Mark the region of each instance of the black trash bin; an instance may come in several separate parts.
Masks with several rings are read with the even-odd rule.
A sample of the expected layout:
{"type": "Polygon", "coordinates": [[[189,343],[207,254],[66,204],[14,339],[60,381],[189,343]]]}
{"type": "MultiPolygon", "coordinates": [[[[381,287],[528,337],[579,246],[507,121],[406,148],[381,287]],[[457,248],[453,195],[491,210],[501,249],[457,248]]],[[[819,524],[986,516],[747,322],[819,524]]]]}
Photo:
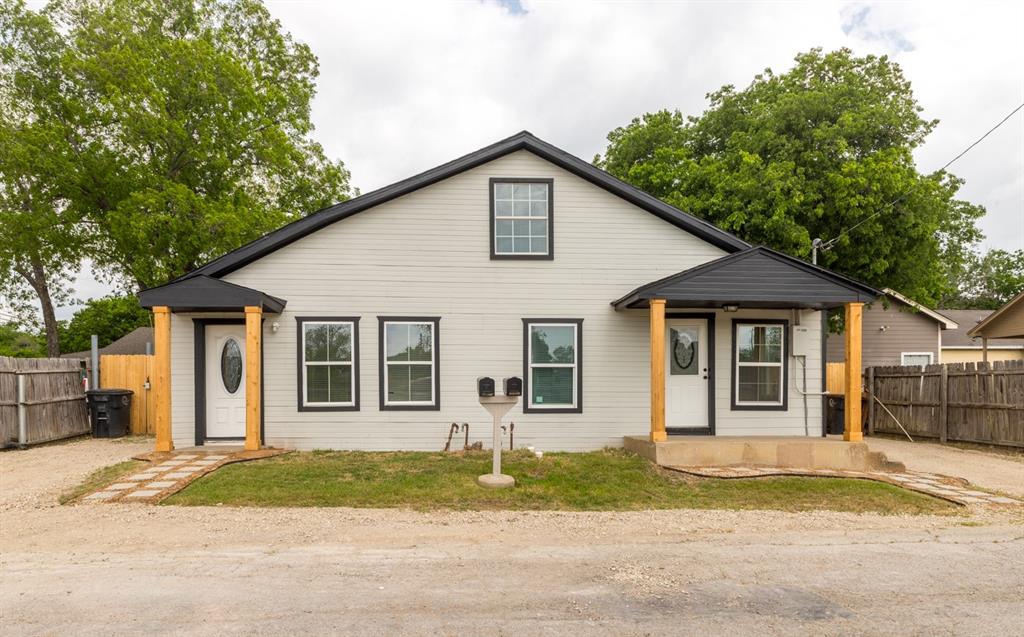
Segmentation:
{"type": "Polygon", "coordinates": [[[99,438],[113,438],[125,436],[128,432],[130,421],[130,409],[133,392],[127,389],[100,389],[86,391],[93,436],[99,438]]]}
{"type": "Polygon", "coordinates": [[[835,394],[826,396],[827,405],[826,412],[826,421],[827,433],[831,435],[844,433],[844,428],[845,396],[840,394],[835,394]]]}

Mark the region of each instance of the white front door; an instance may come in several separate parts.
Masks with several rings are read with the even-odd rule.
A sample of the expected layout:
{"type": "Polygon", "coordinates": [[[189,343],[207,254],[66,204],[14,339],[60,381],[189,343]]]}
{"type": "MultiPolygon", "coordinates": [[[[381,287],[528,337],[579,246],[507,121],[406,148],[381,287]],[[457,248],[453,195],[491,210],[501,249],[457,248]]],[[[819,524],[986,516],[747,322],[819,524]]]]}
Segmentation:
{"type": "Polygon", "coordinates": [[[666,389],[665,416],[667,429],[708,428],[708,354],[707,319],[666,319],[666,368],[665,377],[666,389]]]}
{"type": "Polygon", "coordinates": [[[206,364],[205,368],[206,382],[206,435],[207,439],[230,438],[245,438],[245,325],[206,325],[206,364]]]}

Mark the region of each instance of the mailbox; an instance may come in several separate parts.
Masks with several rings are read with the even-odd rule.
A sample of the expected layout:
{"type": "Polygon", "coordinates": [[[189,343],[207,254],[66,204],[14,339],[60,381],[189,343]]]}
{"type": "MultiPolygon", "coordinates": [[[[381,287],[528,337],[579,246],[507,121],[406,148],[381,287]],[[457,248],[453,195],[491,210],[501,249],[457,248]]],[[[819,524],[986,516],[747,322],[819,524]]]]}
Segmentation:
{"type": "Polygon", "coordinates": [[[495,382],[493,378],[484,376],[477,379],[478,392],[478,396],[483,397],[493,397],[495,394],[495,382]]]}
{"type": "Polygon", "coordinates": [[[503,380],[504,390],[504,394],[507,396],[521,396],[523,392],[523,380],[519,377],[508,377],[503,380]]]}

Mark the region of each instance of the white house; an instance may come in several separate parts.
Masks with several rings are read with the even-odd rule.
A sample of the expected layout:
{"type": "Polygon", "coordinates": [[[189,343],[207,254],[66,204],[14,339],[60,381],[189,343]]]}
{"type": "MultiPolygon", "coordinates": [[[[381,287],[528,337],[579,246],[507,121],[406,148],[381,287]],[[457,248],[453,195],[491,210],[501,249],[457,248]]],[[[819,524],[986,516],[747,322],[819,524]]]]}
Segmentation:
{"type": "Polygon", "coordinates": [[[621,444],[625,435],[788,436],[822,436],[823,310],[847,304],[856,328],[861,304],[875,299],[877,290],[766,248],[756,247],[656,199],[524,131],[434,169],[303,218],[207,264],[168,285],[140,293],[141,303],[155,312],[157,367],[155,378],[158,450],[224,441],[302,449],[435,450],[442,447],[452,423],[470,423],[473,440],[487,438],[489,417],[477,402],[476,378],[522,376],[525,395],[511,414],[517,441],[548,450],[583,450],[621,444]]]}

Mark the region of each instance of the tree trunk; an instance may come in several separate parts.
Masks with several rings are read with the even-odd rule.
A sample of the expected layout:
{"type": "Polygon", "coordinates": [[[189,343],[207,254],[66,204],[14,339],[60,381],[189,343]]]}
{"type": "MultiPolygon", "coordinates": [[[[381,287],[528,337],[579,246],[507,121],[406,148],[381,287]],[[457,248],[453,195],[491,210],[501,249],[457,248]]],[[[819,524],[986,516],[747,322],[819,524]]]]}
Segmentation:
{"type": "Polygon", "coordinates": [[[36,293],[40,302],[47,341],[47,356],[56,358],[60,355],[59,337],[56,317],[43,264],[37,256],[33,255],[30,259],[31,272],[19,267],[16,271],[27,281],[36,293]]]}

